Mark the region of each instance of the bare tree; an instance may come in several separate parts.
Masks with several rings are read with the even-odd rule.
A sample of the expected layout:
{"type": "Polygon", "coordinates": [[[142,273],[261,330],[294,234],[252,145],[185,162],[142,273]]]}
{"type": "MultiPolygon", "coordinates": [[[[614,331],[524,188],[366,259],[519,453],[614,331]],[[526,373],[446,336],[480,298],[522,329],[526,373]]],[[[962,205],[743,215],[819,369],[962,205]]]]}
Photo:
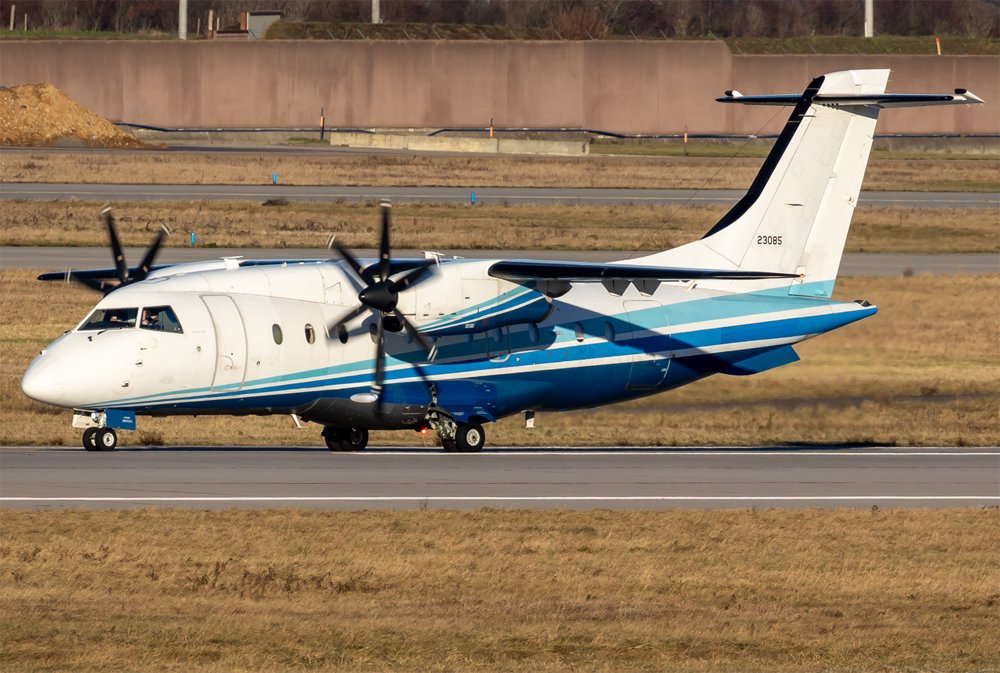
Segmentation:
{"type": "Polygon", "coordinates": [[[601,6],[595,3],[567,3],[557,11],[553,13],[549,19],[549,26],[555,37],[574,40],[593,39],[599,39],[605,37],[608,33],[608,23],[601,6]]]}
{"type": "Polygon", "coordinates": [[[763,11],[756,1],[751,1],[746,3],[746,8],[743,19],[743,29],[742,34],[749,37],[759,37],[765,34],[767,21],[763,11]]]}

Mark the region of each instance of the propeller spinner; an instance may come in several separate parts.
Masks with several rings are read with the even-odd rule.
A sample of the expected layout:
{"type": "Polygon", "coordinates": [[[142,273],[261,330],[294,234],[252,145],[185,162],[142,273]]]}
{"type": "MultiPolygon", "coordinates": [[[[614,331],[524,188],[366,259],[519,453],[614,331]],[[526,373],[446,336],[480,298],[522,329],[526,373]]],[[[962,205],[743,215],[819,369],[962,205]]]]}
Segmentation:
{"type": "MultiPolygon", "coordinates": [[[[429,338],[424,335],[396,308],[400,293],[425,278],[429,267],[437,262],[432,259],[426,260],[417,267],[409,269],[393,280],[391,276],[390,217],[390,206],[384,202],[381,206],[381,232],[378,264],[364,269],[354,256],[336,241],[331,244],[346,264],[355,280],[361,287],[358,297],[360,305],[328,328],[328,333],[333,333],[366,311],[373,311],[378,317],[375,333],[376,348],[375,363],[375,376],[368,400],[376,402],[376,413],[383,413],[384,405],[381,394],[384,381],[385,361],[385,330],[398,331],[403,328],[428,352],[428,360],[434,360],[436,347],[429,338]]],[[[426,383],[430,383],[420,369],[416,368],[417,373],[426,383]]]]}

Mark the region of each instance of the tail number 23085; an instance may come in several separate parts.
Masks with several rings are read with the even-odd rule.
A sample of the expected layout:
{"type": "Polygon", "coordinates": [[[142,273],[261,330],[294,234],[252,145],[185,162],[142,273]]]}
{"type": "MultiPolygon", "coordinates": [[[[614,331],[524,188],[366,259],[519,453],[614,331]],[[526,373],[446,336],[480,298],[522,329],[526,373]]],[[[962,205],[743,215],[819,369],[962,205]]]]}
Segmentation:
{"type": "Polygon", "coordinates": [[[757,235],[757,245],[775,245],[779,246],[782,245],[782,236],[778,235],[757,235]]]}

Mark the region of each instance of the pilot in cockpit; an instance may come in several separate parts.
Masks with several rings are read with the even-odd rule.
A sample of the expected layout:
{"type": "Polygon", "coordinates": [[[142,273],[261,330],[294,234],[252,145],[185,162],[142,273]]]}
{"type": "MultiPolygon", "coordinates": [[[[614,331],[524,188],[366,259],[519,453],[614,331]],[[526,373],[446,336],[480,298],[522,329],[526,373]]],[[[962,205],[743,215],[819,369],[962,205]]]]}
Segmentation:
{"type": "Polygon", "coordinates": [[[151,309],[148,308],[144,309],[140,326],[145,329],[160,331],[164,329],[159,320],[159,309],[151,309]]]}

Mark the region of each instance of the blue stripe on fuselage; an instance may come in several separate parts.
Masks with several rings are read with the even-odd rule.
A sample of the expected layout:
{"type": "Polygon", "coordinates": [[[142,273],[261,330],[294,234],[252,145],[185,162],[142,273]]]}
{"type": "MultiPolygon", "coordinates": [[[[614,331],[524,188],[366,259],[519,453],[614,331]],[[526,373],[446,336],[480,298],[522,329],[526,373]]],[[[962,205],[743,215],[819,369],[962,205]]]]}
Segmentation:
{"type": "MultiPolygon", "coordinates": [[[[512,335],[512,354],[501,361],[486,359],[482,351],[483,341],[454,343],[470,357],[451,362],[426,363],[419,366],[425,375],[432,378],[476,373],[473,378],[485,380],[503,375],[505,387],[515,377],[531,380],[534,385],[549,388],[541,383],[551,377],[556,380],[552,370],[545,368],[539,378],[509,371],[513,366],[543,366],[548,363],[572,361],[584,367],[588,361],[646,351],[652,352],[697,351],[719,345],[771,339],[787,339],[825,332],[870,315],[875,308],[831,314],[770,320],[763,322],[703,329],[677,333],[670,336],[654,334],[612,342],[587,342],[565,348],[536,349],[536,345],[522,342],[530,341],[526,333],[512,335]]],[[[194,394],[190,391],[168,393],[158,403],[141,405],[133,401],[117,401],[114,405],[146,410],[165,404],[172,406],[213,405],[229,400],[240,400],[244,405],[249,397],[257,397],[264,406],[292,406],[292,400],[303,394],[313,398],[318,390],[332,386],[349,386],[335,394],[342,397],[367,388],[371,375],[366,361],[318,369],[254,381],[237,392],[212,392],[208,398],[194,400],[176,396],[194,394]],[[313,381],[303,381],[307,377],[315,377],[313,381]]],[[[416,376],[411,367],[386,371],[386,385],[416,376]]],[[[560,334],[555,344],[563,344],[575,340],[573,332],[560,334]]],[[[406,364],[403,360],[389,356],[388,366],[406,364]]],[[[641,322],[633,314],[629,322],[641,322]]],[[[699,372],[698,377],[715,372],[699,372]]],[[[819,302],[806,300],[813,305],[819,302]]]]}

